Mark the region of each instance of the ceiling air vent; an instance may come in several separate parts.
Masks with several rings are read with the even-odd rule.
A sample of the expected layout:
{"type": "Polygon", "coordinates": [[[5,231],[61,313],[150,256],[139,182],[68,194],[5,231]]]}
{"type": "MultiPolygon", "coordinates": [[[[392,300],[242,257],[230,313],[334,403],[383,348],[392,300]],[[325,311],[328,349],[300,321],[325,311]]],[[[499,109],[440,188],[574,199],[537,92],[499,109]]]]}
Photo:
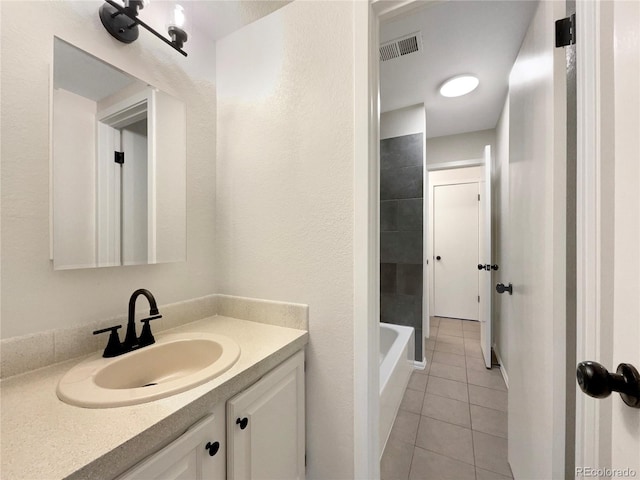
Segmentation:
{"type": "Polygon", "coordinates": [[[380,45],[380,61],[386,61],[420,51],[422,48],[421,35],[419,31],[411,34],[398,38],[380,45]]]}

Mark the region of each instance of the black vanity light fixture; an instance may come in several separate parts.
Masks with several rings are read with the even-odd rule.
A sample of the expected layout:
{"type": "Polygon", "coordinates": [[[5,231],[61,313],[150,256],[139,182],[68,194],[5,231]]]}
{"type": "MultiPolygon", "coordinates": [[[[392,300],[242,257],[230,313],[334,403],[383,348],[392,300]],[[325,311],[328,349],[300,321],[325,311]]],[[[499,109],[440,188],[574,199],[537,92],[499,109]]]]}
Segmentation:
{"type": "Polygon", "coordinates": [[[99,10],[99,15],[102,23],[106,30],[115,38],[124,43],[132,43],[138,38],[139,32],[138,26],[141,26],[172,47],[186,57],[187,53],[182,48],[188,37],[184,28],[184,10],[180,5],[176,5],[173,13],[173,17],[168,26],[168,32],[171,39],[166,38],[144,22],[138,16],[139,11],[149,4],[149,0],[125,0],[123,6],[111,0],[106,0],[99,10]]]}

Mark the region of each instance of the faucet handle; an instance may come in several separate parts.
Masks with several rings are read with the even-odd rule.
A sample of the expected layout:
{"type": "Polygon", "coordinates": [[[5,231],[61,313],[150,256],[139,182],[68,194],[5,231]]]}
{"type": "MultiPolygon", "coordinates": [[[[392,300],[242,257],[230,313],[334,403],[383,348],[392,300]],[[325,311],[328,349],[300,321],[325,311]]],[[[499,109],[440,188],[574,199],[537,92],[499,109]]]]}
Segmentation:
{"type": "Polygon", "coordinates": [[[143,326],[140,336],[138,339],[138,344],[142,347],[150,345],[155,343],[155,339],[151,331],[150,325],[150,321],[162,318],[162,315],[155,315],[150,317],[140,320],[143,326]]]}
{"type": "Polygon", "coordinates": [[[109,358],[117,356],[124,352],[117,332],[117,330],[123,326],[119,325],[94,331],[93,334],[95,335],[103,333],[110,332],[109,340],[103,354],[103,358],[109,358]]]}

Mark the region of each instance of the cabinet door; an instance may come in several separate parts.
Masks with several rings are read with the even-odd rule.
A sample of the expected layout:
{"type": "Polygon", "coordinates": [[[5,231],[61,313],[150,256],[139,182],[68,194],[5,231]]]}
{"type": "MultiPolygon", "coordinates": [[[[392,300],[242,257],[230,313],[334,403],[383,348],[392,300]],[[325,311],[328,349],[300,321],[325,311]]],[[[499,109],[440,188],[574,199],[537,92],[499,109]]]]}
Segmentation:
{"type": "Polygon", "coordinates": [[[203,479],[212,480],[224,480],[226,473],[226,461],[224,413],[224,403],[214,409],[213,413],[195,424],[180,437],[161,450],[138,464],[119,478],[121,480],[197,480],[203,479]]]}
{"type": "Polygon", "coordinates": [[[289,480],[305,478],[304,384],[304,352],[299,352],[266,375],[256,383],[227,402],[227,437],[228,443],[227,478],[233,480],[289,480]]]}

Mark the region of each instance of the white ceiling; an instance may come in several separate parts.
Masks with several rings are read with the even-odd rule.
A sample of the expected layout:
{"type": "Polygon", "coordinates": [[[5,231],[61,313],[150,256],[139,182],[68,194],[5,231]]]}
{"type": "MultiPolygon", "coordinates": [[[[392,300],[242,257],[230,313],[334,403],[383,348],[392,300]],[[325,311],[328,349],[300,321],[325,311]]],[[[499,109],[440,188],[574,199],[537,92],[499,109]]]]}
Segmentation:
{"type": "Polygon", "coordinates": [[[416,31],[422,31],[423,51],[380,63],[381,112],[424,103],[427,113],[427,138],[495,128],[507,93],[509,73],[536,7],[537,1],[520,0],[502,1],[489,0],[459,1],[454,0],[432,4],[389,21],[380,26],[380,44],[416,31]],[[471,73],[479,77],[480,85],[475,91],[465,96],[456,98],[445,98],[438,94],[439,87],[447,78],[464,73],[471,73]]]}

